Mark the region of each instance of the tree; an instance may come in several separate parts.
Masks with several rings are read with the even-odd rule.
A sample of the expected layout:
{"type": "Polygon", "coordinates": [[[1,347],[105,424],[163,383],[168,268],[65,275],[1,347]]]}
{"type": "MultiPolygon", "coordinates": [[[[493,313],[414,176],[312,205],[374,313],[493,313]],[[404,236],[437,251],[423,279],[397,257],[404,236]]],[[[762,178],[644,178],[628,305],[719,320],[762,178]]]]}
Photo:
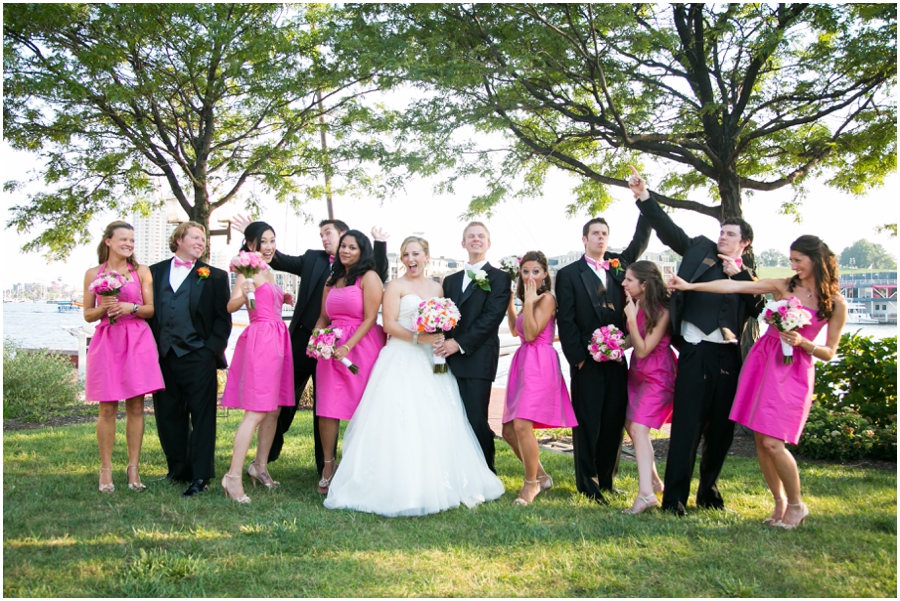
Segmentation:
{"type": "Polygon", "coordinates": [[[787,266],[789,263],[788,257],[783,253],[773,248],[772,248],[758,254],[757,261],[760,266],[767,267],[787,266]]]}
{"type": "Polygon", "coordinates": [[[860,239],[842,251],[840,255],[840,265],[844,267],[862,269],[872,268],[877,269],[896,269],[897,265],[896,261],[881,244],[873,243],[864,239],[860,239]]]}
{"type": "MultiPolygon", "coordinates": [[[[357,181],[365,181],[353,159],[372,150],[355,141],[325,150],[318,142],[324,115],[333,139],[346,139],[368,112],[357,100],[365,91],[353,69],[336,61],[326,50],[336,32],[327,27],[329,8],[315,5],[217,4],[7,4],[4,8],[4,136],[13,148],[34,153],[44,161],[37,178],[44,186],[15,208],[8,225],[27,233],[40,224],[47,226],[23,250],[46,250],[49,257],[64,258],[71,247],[89,240],[88,224],[103,208],[119,212],[150,208],[144,197],[162,179],[191,219],[206,226],[212,210],[240,196],[251,210],[258,209],[256,193],[267,192],[298,207],[306,197],[322,194],[321,187],[302,183],[325,172],[340,172],[357,181]]],[[[18,191],[24,182],[5,182],[6,191],[18,191]]]]}
{"type": "Polygon", "coordinates": [[[607,186],[625,187],[626,165],[652,159],[667,173],[659,182],[660,201],[668,206],[696,211],[720,219],[741,215],[742,195],[793,186],[797,195],[782,210],[796,213],[808,177],[828,176],[827,184],[855,195],[881,183],[896,167],[896,7],[888,4],[532,4],[352,5],[354,30],[374,51],[393,53],[390,73],[428,92],[425,99],[410,104],[406,125],[422,141],[440,147],[454,131],[467,135],[455,152],[433,153],[457,171],[447,184],[451,190],[454,178],[478,173],[489,176],[486,193],[471,200],[470,213],[484,213],[506,196],[538,193],[550,165],[584,177],[568,210],[596,214],[611,201],[607,186]],[[499,166],[488,165],[487,151],[473,141],[499,131],[510,141],[499,166]],[[688,199],[701,190],[713,203],[688,199]]]}

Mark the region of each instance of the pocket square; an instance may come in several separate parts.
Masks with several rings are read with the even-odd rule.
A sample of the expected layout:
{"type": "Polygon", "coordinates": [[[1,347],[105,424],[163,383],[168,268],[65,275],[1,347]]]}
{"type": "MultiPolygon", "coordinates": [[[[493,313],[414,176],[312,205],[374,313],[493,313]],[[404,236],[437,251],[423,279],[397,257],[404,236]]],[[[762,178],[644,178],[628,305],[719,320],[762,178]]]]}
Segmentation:
{"type": "Polygon", "coordinates": [[[713,266],[716,264],[716,260],[708,257],[703,259],[702,263],[709,266],[713,266]]]}

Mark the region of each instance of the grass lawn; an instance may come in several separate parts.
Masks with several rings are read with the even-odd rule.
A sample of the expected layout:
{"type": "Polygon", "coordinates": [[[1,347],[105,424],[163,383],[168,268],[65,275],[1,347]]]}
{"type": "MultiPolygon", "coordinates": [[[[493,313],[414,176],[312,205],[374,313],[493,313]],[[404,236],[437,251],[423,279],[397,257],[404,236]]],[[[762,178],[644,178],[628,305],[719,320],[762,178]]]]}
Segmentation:
{"type": "MultiPolygon", "coordinates": [[[[801,461],[800,467],[811,515],[806,526],[797,531],[772,530],[759,524],[771,508],[755,459],[729,457],[720,486],[732,513],[693,510],[683,519],[655,512],[634,516],[622,515],[636,488],[636,465],[624,461],[618,483],[629,495],[614,499],[611,507],[600,507],[575,494],[571,457],[543,451],[541,458],[557,485],[527,508],[512,506],[522,478],[518,462],[503,441],[498,441],[497,465],[508,492],[499,500],[471,510],[463,508],[427,517],[390,519],[346,511],[327,511],[315,489],[310,412],[299,412],[280,459],[270,469],[283,486],[271,495],[243,480],[253,504],[241,507],[224,498],[218,484],[199,498],[181,499],[181,487],[153,481],[166,473],[153,418],[148,416],[141,473],[150,490],[140,494],[126,490],[124,422],[120,422],[114,461],[115,494],[97,493],[98,458],[93,424],[4,432],[3,519],[3,596],[78,597],[313,597],[451,596],[474,597],[688,597],[894,597],[897,592],[897,472],[801,461]]],[[[217,474],[221,477],[229,463],[232,437],[242,413],[237,410],[219,421],[217,474]]]]}

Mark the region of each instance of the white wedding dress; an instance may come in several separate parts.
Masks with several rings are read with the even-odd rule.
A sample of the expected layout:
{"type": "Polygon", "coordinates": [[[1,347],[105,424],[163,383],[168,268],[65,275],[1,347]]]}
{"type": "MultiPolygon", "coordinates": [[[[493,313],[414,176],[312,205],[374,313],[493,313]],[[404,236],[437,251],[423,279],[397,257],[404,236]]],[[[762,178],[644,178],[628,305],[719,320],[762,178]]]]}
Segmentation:
{"type": "MultiPolygon", "coordinates": [[[[427,515],[456,507],[461,503],[471,508],[485,501],[499,498],[504,492],[503,484],[487,467],[480,447],[467,419],[454,375],[432,373],[431,345],[417,345],[391,337],[380,353],[361,401],[346,430],[343,440],[343,458],[332,481],[324,506],[330,509],[349,509],[391,517],[427,515]]],[[[410,294],[400,298],[399,325],[412,330],[420,297],[410,294]]]]}

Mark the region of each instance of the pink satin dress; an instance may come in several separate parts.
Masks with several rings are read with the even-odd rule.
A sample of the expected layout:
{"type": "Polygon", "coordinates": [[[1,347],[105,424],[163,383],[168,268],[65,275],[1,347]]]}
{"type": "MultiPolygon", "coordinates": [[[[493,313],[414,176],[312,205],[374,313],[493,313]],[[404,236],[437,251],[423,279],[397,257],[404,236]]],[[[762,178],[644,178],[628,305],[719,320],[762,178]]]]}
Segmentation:
{"type": "MultiPolygon", "coordinates": [[[[626,420],[658,430],[666,423],[670,423],[672,414],[676,371],[676,358],[670,346],[671,338],[667,329],[655,348],[645,358],[639,358],[633,353],[631,357],[631,363],[628,375],[628,405],[626,409],[626,420]]],[[[646,318],[644,311],[640,310],[637,316],[638,327],[642,336],[646,336],[645,326],[646,318]]]]}

